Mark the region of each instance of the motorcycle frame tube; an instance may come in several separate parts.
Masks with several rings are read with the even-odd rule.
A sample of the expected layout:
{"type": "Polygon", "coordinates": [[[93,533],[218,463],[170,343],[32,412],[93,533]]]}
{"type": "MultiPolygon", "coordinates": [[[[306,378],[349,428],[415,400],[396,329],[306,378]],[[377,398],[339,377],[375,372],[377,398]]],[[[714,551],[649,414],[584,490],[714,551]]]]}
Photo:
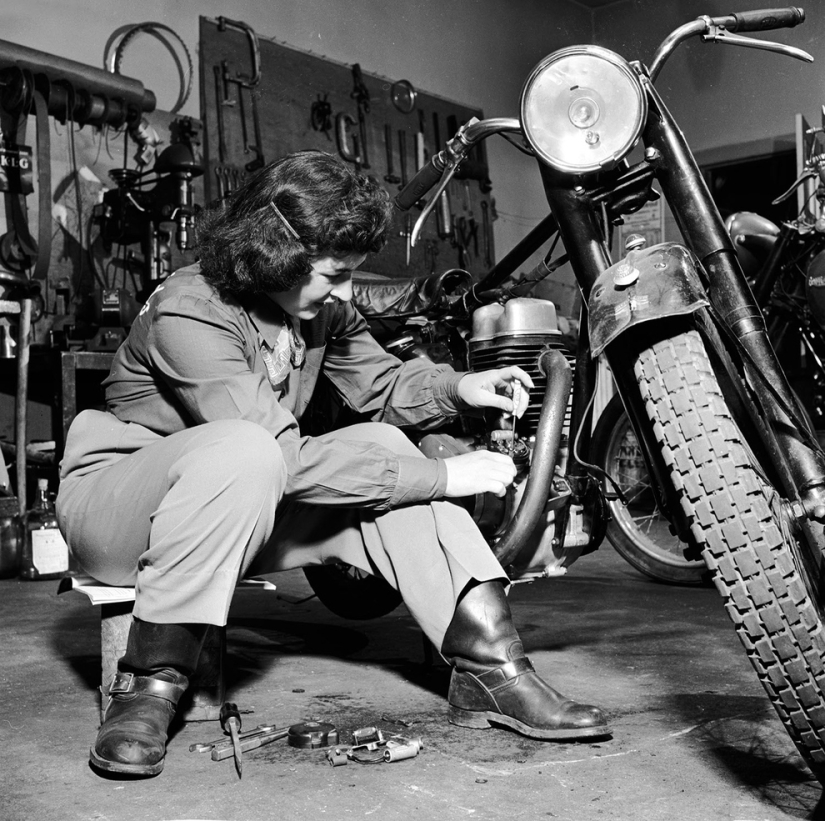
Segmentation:
{"type": "Polygon", "coordinates": [[[474,287],[477,292],[493,289],[501,284],[523,263],[558,231],[558,225],[554,216],[551,214],[546,217],[525,236],[497,263],[490,270],[474,287]]]}
{"type": "MultiPolygon", "coordinates": [[[[592,289],[602,272],[612,265],[594,203],[584,188],[569,177],[540,164],[545,193],[552,212],[556,214],[562,239],[583,298],[583,305],[587,304],[592,289]]],[[[645,458],[649,472],[655,479],[653,486],[660,506],[669,516],[680,507],[669,498],[670,486],[667,470],[657,448],[653,447],[645,424],[647,419],[625,342],[629,333],[621,334],[622,345],[609,345],[604,354],[645,458]]],[[[586,423],[585,406],[589,404],[595,385],[595,367],[585,368],[579,360],[570,436],[574,443],[578,435],[579,452],[583,461],[589,459],[590,433],[586,423]],[[579,377],[589,373],[590,379],[579,377]]],[[[651,320],[643,326],[645,334],[650,334],[661,324],[651,320]]],[[[570,468],[582,474],[587,472],[576,456],[570,468]]],[[[585,355],[590,358],[589,337],[585,355]]]]}
{"type": "Polygon", "coordinates": [[[787,248],[792,240],[799,234],[796,227],[788,223],[783,223],[780,229],[780,233],[768,257],[756,275],[753,288],[753,293],[756,303],[763,309],[767,306],[774,286],[782,270],[780,262],[784,258],[787,248]]]}
{"type": "Polygon", "coordinates": [[[586,303],[582,299],[575,365],[576,378],[573,384],[573,397],[571,409],[569,438],[571,443],[567,466],[567,475],[573,491],[574,501],[580,502],[585,494],[590,475],[579,459],[578,452],[589,453],[592,428],[592,405],[590,400],[595,391],[597,376],[596,360],[592,357],[589,334],[589,314],[586,303]]]}
{"type": "Polygon", "coordinates": [[[647,154],[684,238],[701,262],[709,280],[708,295],[716,310],[747,352],[753,365],[765,378],[752,378],[752,387],[759,394],[762,405],[772,412],[777,429],[776,433],[788,462],[795,486],[783,488],[788,497],[795,498],[809,489],[825,484],[825,457],[805,444],[765,383],[772,385],[783,406],[795,409],[797,418],[805,418],[770,344],[763,315],[753,296],[741,268],[731,239],[684,137],[653,87],[646,82],[651,105],[644,136],[647,154]]]}
{"type": "Polygon", "coordinates": [[[547,350],[539,356],[538,366],[547,379],[529,473],[523,497],[503,536],[493,547],[494,554],[505,569],[511,563],[534,531],[549,499],[552,498],[552,481],[558,457],[566,410],[572,383],[572,372],[564,354],[558,350],[547,350]]]}

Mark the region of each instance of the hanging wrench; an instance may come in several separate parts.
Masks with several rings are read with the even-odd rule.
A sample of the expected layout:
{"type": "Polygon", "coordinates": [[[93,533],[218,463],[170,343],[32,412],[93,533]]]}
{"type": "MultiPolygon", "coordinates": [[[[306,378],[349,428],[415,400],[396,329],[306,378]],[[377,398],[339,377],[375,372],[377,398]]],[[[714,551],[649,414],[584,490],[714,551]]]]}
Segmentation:
{"type": "Polygon", "coordinates": [[[356,172],[360,171],[362,162],[359,150],[359,144],[357,135],[352,135],[353,147],[352,152],[349,147],[349,128],[355,125],[355,121],[351,115],[345,112],[339,112],[336,116],[336,139],[338,151],[341,157],[346,161],[354,164],[356,172]]]}

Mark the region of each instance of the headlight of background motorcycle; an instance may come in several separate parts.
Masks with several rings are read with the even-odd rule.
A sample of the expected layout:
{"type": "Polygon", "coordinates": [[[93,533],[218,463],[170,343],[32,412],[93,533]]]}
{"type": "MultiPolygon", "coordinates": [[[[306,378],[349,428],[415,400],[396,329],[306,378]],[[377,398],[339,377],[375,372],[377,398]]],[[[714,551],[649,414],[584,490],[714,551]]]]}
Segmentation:
{"type": "Polygon", "coordinates": [[[599,46],[570,46],[546,57],[533,69],[523,88],[520,107],[522,127],[526,138],[536,154],[553,168],[566,173],[582,174],[612,167],[628,153],[638,140],[647,115],[647,100],[638,77],[625,60],[613,52],[599,46]]]}

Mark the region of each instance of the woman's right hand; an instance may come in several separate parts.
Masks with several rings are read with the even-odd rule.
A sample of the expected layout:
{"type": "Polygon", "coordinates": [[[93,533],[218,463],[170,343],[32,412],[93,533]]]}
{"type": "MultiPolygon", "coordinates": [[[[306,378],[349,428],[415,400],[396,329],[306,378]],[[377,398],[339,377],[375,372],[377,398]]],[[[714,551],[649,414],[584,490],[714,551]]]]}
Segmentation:
{"type": "Polygon", "coordinates": [[[508,486],[513,483],[516,473],[516,468],[511,458],[504,454],[483,450],[476,451],[443,459],[447,470],[447,482],[445,497],[464,497],[487,492],[491,492],[500,497],[504,495],[508,486]]]}

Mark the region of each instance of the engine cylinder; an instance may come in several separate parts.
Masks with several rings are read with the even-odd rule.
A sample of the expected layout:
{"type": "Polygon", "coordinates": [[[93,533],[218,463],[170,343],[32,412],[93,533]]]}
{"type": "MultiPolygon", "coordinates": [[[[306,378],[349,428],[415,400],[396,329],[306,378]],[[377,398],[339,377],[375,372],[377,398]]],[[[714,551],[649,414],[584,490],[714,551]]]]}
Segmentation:
{"type": "MultiPolygon", "coordinates": [[[[519,433],[523,436],[534,435],[538,426],[541,407],[546,387],[546,379],[538,368],[538,362],[541,351],[549,349],[561,349],[573,366],[573,358],[564,346],[554,304],[546,300],[526,298],[514,298],[504,305],[496,304],[484,306],[476,311],[473,318],[473,331],[469,343],[469,364],[472,371],[480,371],[511,366],[519,366],[533,378],[535,389],[530,392],[530,399],[527,410],[519,423],[519,433]]],[[[569,426],[569,417],[565,422],[565,432],[569,426]]]]}

